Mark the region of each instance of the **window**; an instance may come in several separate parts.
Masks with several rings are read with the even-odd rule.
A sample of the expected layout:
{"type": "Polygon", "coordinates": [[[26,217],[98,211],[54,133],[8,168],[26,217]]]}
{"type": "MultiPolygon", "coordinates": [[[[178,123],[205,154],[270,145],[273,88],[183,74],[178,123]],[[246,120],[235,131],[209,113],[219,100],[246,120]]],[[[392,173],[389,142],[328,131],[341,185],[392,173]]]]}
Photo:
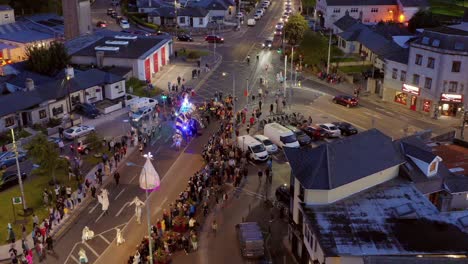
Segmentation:
{"type": "Polygon", "coordinates": [[[203,18],[199,18],[199,23],[197,24],[202,25],[203,25],[203,18]]]}
{"type": "Polygon", "coordinates": [[[412,83],[417,86],[419,85],[419,81],[420,77],[418,74],[413,74],[413,81],[412,83]]]}
{"type": "Polygon", "coordinates": [[[304,187],[301,185],[300,184],[300,188],[298,197],[303,201],[304,201],[304,197],[305,193],[304,187]]]}
{"type": "Polygon", "coordinates": [[[457,50],[464,50],[464,43],[460,42],[456,42],[454,45],[454,49],[457,50]]]}
{"type": "Polygon", "coordinates": [[[71,102],[72,106],[74,106],[79,103],[80,103],[80,98],[79,94],[77,95],[75,95],[71,96],[71,102]]]}
{"type": "Polygon", "coordinates": [[[431,89],[432,83],[432,79],[430,78],[425,78],[424,88],[429,89],[431,89]]]}
{"type": "Polygon", "coordinates": [[[181,16],[183,17],[179,17],[179,23],[184,24],[186,23],[186,17],[181,16]]]}
{"type": "Polygon", "coordinates": [[[422,63],[422,55],[418,54],[416,54],[415,63],[417,65],[421,65],[422,63]]]}
{"type": "Polygon", "coordinates": [[[398,71],[396,68],[393,68],[392,71],[392,77],[393,79],[397,79],[398,71]]]}
{"type": "Polygon", "coordinates": [[[5,14],[4,17],[5,19],[9,19],[9,14],[5,14]]]}
{"type": "Polygon", "coordinates": [[[456,93],[457,91],[458,86],[458,82],[452,82],[454,81],[450,82],[449,81],[449,85],[448,92],[452,93],[456,93]]]}
{"type": "Polygon", "coordinates": [[[42,119],[46,118],[47,117],[46,110],[42,109],[44,110],[40,110],[39,113],[39,118],[42,119]]]}
{"type": "Polygon", "coordinates": [[[435,47],[439,47],[440,44],[440,40],[436,39],[434,39],[432,43],[432,46],[435,47]]]}
{"type": "Polygon", "coordinates": [[[357,13],[358,12],[358,8],[351,8],[350,12],[353,13],[357,13]]]}
{"type": "Polygon", "coordinates": [[[114,88],[116,89],[118,93],[120,93],[124,92],[124,90],[122,86],[118,85],[117,84],[114,88]]]}
{"type": "Polygon", "coordinates": [[[64,112],[63,107],[63,105],[60,105],[60,107],[54,107],[52,108],[52,112],[53,116],[56,116],[63,113],[64,112]]]}
{"type": "Polygon", "coordinates": [[[5,127],[9,127],[14,125],[15,124],[15,120],[14,116],[9,116],[11,117],[8,117],[4,119],[5,121],[5,127]]]}
{"type": "Polygon", "coordinates": [[[452,64],[452,72],[460,72],[461,65],[461,61],[453,61],[452,64]]]}
{"type": "Polygon", "coordinates": [[[346,41],[345,40],[341,40],[341,44],[342,48],[346,48],[346,41]]]}
{"type": "Polygon", "coordinates": [[[371,8],[371,13],[377,13],[378,12],[378,8],[371,8]]]}
{"type": "Polygon", "coordinates": [[[90,89],[84,93],[88,96],[88,99],[95,98],[96,98],[96,90],[94,89],[90,89]]]}
{"type": "Polygon", "coordinates": [[[333,13],[340,13],[340,8],[335,8],[333,11],[333,13]]]}
{"type": "Polygon", "coordinates": [[[434,172],[436,169],[437,162],[432,162],[430,165],[429,172],[434,172]]]}
{"type": "Polygon", "coordinates": [[[428,58],[427,67],[433,69],[434,69],[435,59],[431,57],[428,58]]]}
{"type": "Polygon", "coordinates": [[[400,81],[405,82],[406,80],[406,71],[401,71],[400,77],[400,81]]]}
{"type": "Polygon", "coordinates": [[[428,45],[429,43],[429,38],[427,37],[423,37],[422,40],[422,44],[424,44],[428,45]]]}

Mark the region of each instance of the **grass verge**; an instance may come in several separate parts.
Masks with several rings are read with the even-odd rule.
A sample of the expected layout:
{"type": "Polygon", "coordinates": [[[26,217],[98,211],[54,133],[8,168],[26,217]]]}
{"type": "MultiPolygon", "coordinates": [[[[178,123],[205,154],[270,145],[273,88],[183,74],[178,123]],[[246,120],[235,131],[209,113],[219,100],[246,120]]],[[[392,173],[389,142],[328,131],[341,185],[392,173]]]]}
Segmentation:
{"type": "Polygon", "coordinates": [[[468,7],[468,0],[461,0],[457,1],[451,0],[429,0],[430,6],[432,13],[442,15],[458,17],[462,17],[463,16],[465,7],[468,7]]]}
{"type": "Polygon", "coordinates": [[[339,67],[339,70],[343,72],[344,73],[348,74],[355,73],[360,73],[364,71],[368,70],[372,68],[372,65],[354,65],[352,66],[345,66],[339,67]]]}
{"type": "Polygon", "coordinates": [[[149,89],[147,84],[145,82],[133,77],[126,81],[127,93],[142,97],[155,97],[161,94],[163,90],[157,87],[153,87],[152,89],[149,89]],[[133,91],[130,92],[128,88],[132,87],[133,91]]]}

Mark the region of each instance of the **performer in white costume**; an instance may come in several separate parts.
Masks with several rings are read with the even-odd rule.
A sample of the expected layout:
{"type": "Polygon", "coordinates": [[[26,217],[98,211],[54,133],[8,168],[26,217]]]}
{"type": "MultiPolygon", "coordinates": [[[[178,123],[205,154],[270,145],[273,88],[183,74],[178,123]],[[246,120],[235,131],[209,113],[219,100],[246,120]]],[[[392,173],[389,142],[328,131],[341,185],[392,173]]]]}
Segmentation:
{"type": "Polygon", "coordinates": [[[100,195],[98,195],[98,201],[102,206],[102,210],[104,213],[104,215],[107,215],[108,213],[109,201],[108,196],[109,194],[107,190],[106,189],[102,189],[100,195]]]}
{"type": "Polygon", "coordinates": [[[118,228],[116,228],[116,242],[118,246],[124,243],[125,243],[125,239],[123,237],[121,230],[118,228]]]}
{"type": "Polygon", "coordinates": [[[140,224],[141,224],[142,207],[143,208],[145,204],[144,202],[143,202],[136,196],[133,200],[129,205],[135,205],[135,215],[137,219],[137,223],[140,224]]]}
{"type": "Polygon", "coordinates": [[[84,263],[84,264],[88,263],[88,259],[86,253],[84,249],[80,249],[78,253],[80,263],[84,263]]]}
{"type": "Polygon", "coordinates": [[[87,240],[91,240],[94,236],[94,232],[91,230],[86,226],[85,226],[82,232],[82,243],[86,242],[87,240]]]}

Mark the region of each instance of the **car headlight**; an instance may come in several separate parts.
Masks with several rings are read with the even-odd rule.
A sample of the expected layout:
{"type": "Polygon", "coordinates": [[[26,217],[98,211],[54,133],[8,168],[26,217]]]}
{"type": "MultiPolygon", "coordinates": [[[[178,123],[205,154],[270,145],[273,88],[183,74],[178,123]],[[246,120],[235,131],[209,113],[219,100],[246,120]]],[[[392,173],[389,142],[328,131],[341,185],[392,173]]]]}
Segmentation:
{"type": "Polygon", "coordinates": [[[268,47],[271,47],[271,44],[268,44],[268,47]]]}
{"type": "Polygon", "coordinates": [[[265,47],[265,45],[266,44],[262,43],[262,47],[265,47]]]}

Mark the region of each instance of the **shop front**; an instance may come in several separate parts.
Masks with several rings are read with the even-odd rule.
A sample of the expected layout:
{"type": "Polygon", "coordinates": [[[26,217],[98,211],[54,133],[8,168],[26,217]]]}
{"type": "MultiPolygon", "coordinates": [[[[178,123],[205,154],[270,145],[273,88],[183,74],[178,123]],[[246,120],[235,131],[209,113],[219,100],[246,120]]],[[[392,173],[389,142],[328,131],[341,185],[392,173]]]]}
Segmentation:
{"type": "Polygon", "coordinates": [[[418,98],[420,95],[420,88],[418,87],[406,84],[403,84],[402,88],[402,92],[406,93],[408,95],[409,99],[408,104],[409,102],[409,108],[414,111],[416,111],[417,110],[418,98]]]}
{"type": "Polygon", "coordinates": [[[454,94],[442,93],[440,98],[439,109],[440,114],[444,116],[456,116],[458,112],[462,112],[464,110],[463,107],[463,95],[461,94],[454,94]]]}

